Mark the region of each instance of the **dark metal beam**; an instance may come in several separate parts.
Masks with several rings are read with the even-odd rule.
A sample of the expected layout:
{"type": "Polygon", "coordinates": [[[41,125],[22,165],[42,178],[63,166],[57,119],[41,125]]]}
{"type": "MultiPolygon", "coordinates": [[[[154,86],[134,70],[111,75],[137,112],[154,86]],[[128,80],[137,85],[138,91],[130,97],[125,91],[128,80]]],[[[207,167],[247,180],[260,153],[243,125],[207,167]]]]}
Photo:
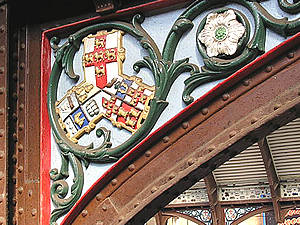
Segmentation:
{"type": "Polygon", "coordinates": [[[216,225],[225,225],[224,212],[218,200],[218,191],[216,182],[214,177],[212,173],[209,174],[209,175],[204,178],[204,179],[206,186],[209,200],[209,204],[211,209],[213,220],[213,224],[216,225]]]}
{"type": "Polygon", "coordinates": [[[7,5],[1,5],[5,3],[0,0],[0,224],[6,224],[7,216],[8,215],[7,208],[7,197],[8,193],[7,181],[8,174],[7,173],[8,165],[7,161],[8,147],[8,112],[9,107],[8,106],[8,74],[9,76],[8,69],[8,22],[7,24],[8,16],[8,10],[7,5]]]}
{"type": "Polygon", "coordinates": [[[283,220],[283,216],[281,212],[280,199],[280,183],[275,167],[272,157],[268,142],[266,138],[261,139],[258,143],[261,153],[265,167],[267,175],[270,188],[275,217],[277,223],[282,223],[284,219],[283,220]]]}

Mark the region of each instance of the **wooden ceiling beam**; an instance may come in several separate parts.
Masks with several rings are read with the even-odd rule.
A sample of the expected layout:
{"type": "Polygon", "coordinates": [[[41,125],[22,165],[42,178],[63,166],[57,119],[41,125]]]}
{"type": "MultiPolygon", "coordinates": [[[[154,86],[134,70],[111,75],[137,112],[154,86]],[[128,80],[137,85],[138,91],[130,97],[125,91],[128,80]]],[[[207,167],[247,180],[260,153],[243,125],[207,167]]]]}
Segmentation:
{"type": "Polygon", "coordinates": [[[225,222],[224,211],[222,208],[218,199],[218,191],[217,184],[215,180],[214,175],[211,173],[209,173],[204,179],[206,186],[209,200],[209,204],[210,206],[214,225],[225,225],[225,222]]]}
{"type": "Polygon", "coordinates": [[[277,223],[282,223],[284,219],[282,213],[281,214],[280,193],[280,182],[276,171],[274,162],[271,153],[269,145],[267,140],[266,137],[262,139],[258,142],[258,143],[261,153],[266,171],[270,188],[275,217],[277,223]]]}

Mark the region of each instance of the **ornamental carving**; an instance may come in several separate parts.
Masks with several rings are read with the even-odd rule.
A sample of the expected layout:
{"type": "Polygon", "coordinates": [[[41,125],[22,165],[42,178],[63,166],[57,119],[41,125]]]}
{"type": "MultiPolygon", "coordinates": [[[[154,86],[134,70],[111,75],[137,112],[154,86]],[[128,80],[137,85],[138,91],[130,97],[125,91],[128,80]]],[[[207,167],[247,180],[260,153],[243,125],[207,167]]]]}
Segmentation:
{"type": "MultiPolygon", "coordinates": [[[[142,26],[144,19],[142,15],[134,16],[131,23],[127,22],[104,22],[88,26],[70,35],[65,43],[59,45],[60,39],[53,36],[50,42],[56,57],[52,68],[48,90],[48,106],[49,118],[54,138],[58,146],[62,160],[61,169],[54,168],[49,172],[52,181],[51,192],[51,200],[56,207],[51,214],[51,224],[53,224],[73,207],[82,194],[84,179],[84,167],[88,168],[91,162],[96,163],[115,162],[149,134],[168,104],[167,99],[170,89],[177,78],[186,71],[191,74],[184,82],[185,87],[182,96],[183,103],[189,104],[193,101],[192,92],[202,84],[228,77],[260,55],[265,52],[266,32],[267,28],[283,36],[287,36],[297,33],[300,29],[300,19],[290,21],[283,19],[276,19],[263,8],[259,1],[235,0],[225,1],[215,0],[196,1],[182,13],[174,23],[165,40],[164,47],[160,50],[155,42],[149,34],[142,26]],[[204,65],[196,65],[189,62],[189,58],[174,60],[175,52],[180,41],[195,26],[197,30],[195,39],[198,52],[203,59],[204,65]],[[123,67],[130,50],[123,46],[123,38],[125,34],[132,36],[148,54],[132,65],[136,74],[124,74],[123,67]],[[109,126],[103,125],[103,120],[118,130],[128,132],[128,139],[114,146],[111,141],[111,131],[109,126]],[[76,83],[80,77],[74,70],[73,66],[75,54],[79,52],[81,44],[83,44],[83,52],[81,56],[84,75],[83,81],[76,83]],[[64,73],[76,84],[61,97],[57,96],[60,79],[64,73]],[[235,9],[228,8],[229,3],[235,3],[245,8],[251,13],[254,25],[252,33],[250,24],[246,15],[235,9]],[[150,70],[155,85],[150,85],[144,82],[141,77],[142,69],[150,70]],[[207,14],[200,24],[194,24],[194,18],[212,8],[217,8],[212,12],[207,14]],[[69,175],[69,166],[75,174],[71,188],[66,181],[69,175]],[[86,143],[80,140],[94,132],[96,139],[91,138],[86,143]]],[[[284,0],[278,0],[281,9],[290,13],[298,13],[300,9],[299,3],[291,4],[284,0]]]]}
{"type": "Polygon", "coordinates": [[[222,13],[210,13],[206,19],[206,23],[204,27],[201,31],[198,37],[201,43],[203,43],[206,47],[207,55],[210,57],[217,56],[222,54],[229,55],[234,55],[238,48],[238,42],[245,32],[245,27],[241,23],[236,20],[236,15],[233,10],[227,10],[222,13]]]}

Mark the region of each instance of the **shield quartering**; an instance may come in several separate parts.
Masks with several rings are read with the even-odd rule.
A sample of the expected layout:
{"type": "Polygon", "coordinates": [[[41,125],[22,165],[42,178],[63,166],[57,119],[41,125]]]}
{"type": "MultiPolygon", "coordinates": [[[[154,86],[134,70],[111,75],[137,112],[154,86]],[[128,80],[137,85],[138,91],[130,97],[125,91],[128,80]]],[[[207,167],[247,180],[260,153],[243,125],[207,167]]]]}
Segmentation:
{"type": "Polygon", "coordinates": [[[144,84],[141,78],[134,76],[128,76],[123,73],[123,63],[125,59],[125,49],[123,46],[123,32],[118,30],[107,31],[103,30],[94,35],[90,35],[83,39],[84,49],[82,60],[84,71],[84,81],[78,85],[71,88],[63,98],[56,102],[56,112],[59,117],[59,121],[67,136],[76,144],[83,134],[91,132],[99,121],[103,119],[107,119],[115,126],[121,129],[123,128],[133,133],[141,127],[149,112],[150,106],[150,100],[153,99],[155,87],[144,84]]]}

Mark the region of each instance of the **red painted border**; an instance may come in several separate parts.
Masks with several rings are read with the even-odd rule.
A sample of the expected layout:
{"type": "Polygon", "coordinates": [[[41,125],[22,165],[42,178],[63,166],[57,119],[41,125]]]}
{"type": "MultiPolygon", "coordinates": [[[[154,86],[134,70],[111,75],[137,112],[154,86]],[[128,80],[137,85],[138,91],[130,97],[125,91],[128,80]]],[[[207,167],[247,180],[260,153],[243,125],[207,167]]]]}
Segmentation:
{"type": "Polygon", "coordinates": [[[45,32],[42,35],[41,61],[41,118],[40,125],[41,129],[40,142],[40,220],[39,224],[49,224],[50,218],[50,212],[51,208],[50,199],[50,179],[49,172],[51,168],[51,136],[50,131],[51,129],[48,117],[47,104],[47,95],[48,81],[50,77],[51,65],[51,50],[49,40],[45,36],[45,32]]]}
{"type": "Polygon", "coordinates": [[[299,33],[274,48],[260,57],[250,63],[219,84],[211,90],[183,110],[150,135],[131,150],[99,178],[81,198],[67,215],[61,224],[66,225],[71,224],[76,217],[95,196],[99,191],[105,187],[108,182],[130,164],[130,162],[140,155],[142,153],[154,142],[158,140],[166,133],[196,111],[200,109],[208,103],[214,98],[246,77],[252,72],[276,58],[279,55],[285,52],[292,47],[300,43],[300,33],[299,33]]]}

